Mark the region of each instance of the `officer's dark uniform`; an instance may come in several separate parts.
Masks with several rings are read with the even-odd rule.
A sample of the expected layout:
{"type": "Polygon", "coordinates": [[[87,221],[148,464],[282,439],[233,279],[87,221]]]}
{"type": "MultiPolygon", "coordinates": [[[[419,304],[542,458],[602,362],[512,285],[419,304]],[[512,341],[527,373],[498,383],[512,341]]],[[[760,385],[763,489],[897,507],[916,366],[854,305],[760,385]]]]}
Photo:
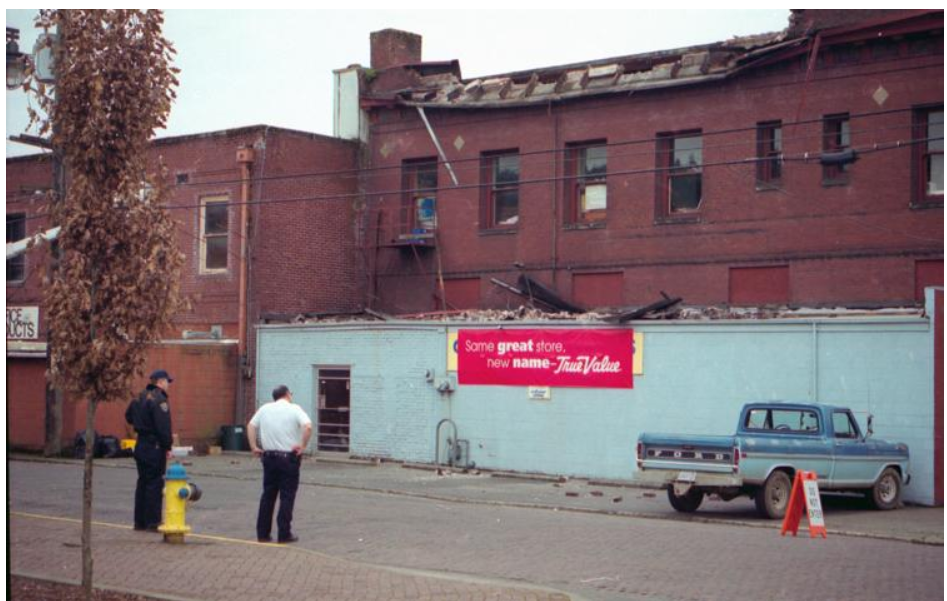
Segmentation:
{"type": "Polygon", "coordinates": [[[136,530],[156,529],[162,521],[162,500],[167,453],[172,447],[172,429],[169,403],[166,392],[153,384],[149,384],[139,397],[130,403],[125,414],[126,421],[133,426],[138,435],[134,453],[138,474],[135,497],[134,526],[136,530]]]}

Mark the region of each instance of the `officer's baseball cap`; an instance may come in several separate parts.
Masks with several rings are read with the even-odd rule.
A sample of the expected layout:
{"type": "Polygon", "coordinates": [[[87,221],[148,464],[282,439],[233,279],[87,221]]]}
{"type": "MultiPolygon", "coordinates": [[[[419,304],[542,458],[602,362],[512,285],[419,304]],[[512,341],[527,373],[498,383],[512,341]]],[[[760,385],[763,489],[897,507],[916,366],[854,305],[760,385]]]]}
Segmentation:
{"type": "Polygon", "coordinates": [[[156,370],[150,375],[150,379],[154,381],[162,378],[167,379],[169,383],[174,381],[173,380],[166,370],[156,370]]]}

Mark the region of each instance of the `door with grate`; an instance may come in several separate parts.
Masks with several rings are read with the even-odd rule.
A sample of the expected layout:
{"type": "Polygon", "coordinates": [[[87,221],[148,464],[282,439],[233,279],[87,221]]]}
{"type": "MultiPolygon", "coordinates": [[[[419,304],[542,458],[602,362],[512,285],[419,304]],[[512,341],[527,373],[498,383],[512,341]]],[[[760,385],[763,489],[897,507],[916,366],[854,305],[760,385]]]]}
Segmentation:
{"type": "Polygon", "coordinates": [[[318,368],[318,387],[317,445],[318,451],[349,452],[350,414],[350,370],[346,367],[318,368]]]}

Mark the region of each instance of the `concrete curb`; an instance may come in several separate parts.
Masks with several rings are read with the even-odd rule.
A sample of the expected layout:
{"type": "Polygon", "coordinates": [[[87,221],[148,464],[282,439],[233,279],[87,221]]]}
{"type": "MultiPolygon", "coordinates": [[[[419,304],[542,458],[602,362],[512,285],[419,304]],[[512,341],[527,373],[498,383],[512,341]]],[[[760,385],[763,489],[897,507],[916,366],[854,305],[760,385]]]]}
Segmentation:
{"type": "MultiPolygon", "coordinates": [[[[707,517],[694,515],[664,515],[642,512],[574,507],[551,504],[475,499],[373,487],[301,481],[300,485],[380,494],[452,503],[576,513],[591,515],[603,515],[615,517],[703,523],[712,525],[737,526],[775,530],[779,527],[777,522],[759,522],[735,519],[707,517]]],[[[893,541],[930,546],[944,547],[944,541],[930,540],[926,537],[883,535],[858,531],[828,528],[826,532],[830,535],[893,541]]],[[[607,486],[647,490],[657,490],[649,486],[641,486],[622,481],[588,480],[589,486],[607,486]]],[[[79,460],[56,458],[12,456],[8,459],[16,460],[77,465],[79,460]]],[[[488,472],[491,477],[559,482],[559,477],[549,477],[535,478],[508,472],[488,472]]],[[[238,475],[207,472],[196,469],[190,475],[223,478],[238,480],[255,480],[259,476],[245,477],[238,475]]],[[[402,464],[406,469],[423,469],[436,472],[435,466],[423,467],[429,464],[402,464]]],[[[100,463],[100,467],[115,467],[134,470],[134,466],[100,463]]],[[[333,461],[337,463],[350,463],[347,461],[333,461]]],[[[250,453],[239,453],[245,456],[250,453]]]]}

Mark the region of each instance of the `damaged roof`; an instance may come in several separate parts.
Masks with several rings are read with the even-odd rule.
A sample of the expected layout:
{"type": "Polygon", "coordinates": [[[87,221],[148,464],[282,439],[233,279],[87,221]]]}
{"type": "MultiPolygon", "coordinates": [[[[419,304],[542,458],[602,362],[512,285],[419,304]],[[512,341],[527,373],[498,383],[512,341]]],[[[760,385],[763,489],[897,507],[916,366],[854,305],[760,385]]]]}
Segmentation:
{"type": "Polygon", "coordinates": [[[691,85],[727,78],[777,50],[802,45],[809,41],[805,36],[787,40],[787,31],[731,38],[725,42],[592,61],[587,63],[564,65],[465,80],[461,79],[459,69],[418,69],[419,65],[406,65],[401,68],[413,70],[415,85],[394,92],[367,94],[368,99],[394,101],[401,105],[440,108],[463,108],[468,109],[525,106],[591,96],[691,85]]]}

